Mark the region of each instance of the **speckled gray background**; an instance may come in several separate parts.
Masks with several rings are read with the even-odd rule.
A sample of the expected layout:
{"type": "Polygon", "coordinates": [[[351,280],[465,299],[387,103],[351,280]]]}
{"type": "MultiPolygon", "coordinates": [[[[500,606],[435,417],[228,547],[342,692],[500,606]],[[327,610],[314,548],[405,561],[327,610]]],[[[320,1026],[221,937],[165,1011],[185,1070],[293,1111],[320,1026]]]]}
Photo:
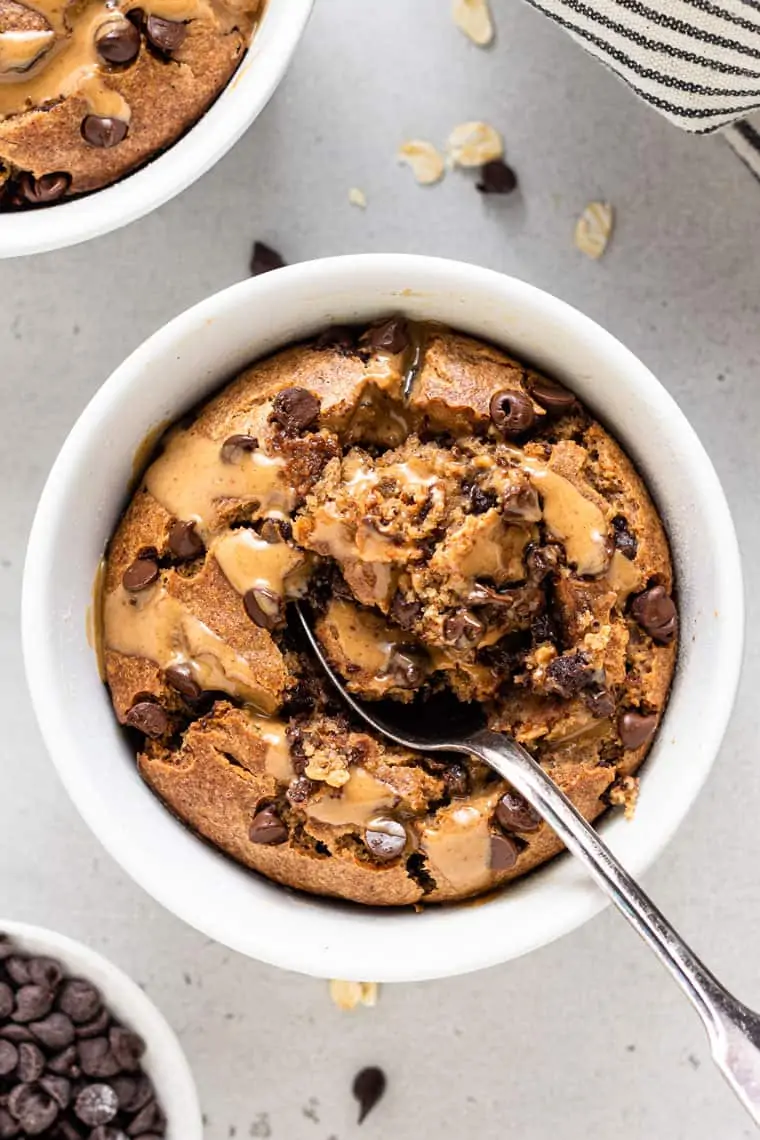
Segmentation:
{"type": "Polygon", "coordinates": [[[749,639],[739,703],[719,761],[690,818],[646,880],[653,894],[718,973],[749,1002],[760,1006],[760,758],[756,744],[760,611],[752,568],[760,561],[758,331],[760,186],[718,138],[688,138],[667,125],[536,12],[512,0],[493,0],[501,37],[495,51],[474,49],[450,24],[447,0],[320,0],[291,72],[261,119],[225,160],[190,191],[146,220],[89,245],[24,261],[0,263],[1,708],[3,755],[0,771],[0,913],[60,928],[104,951],[143,983],[179,1031],[198,1079],[211,1140],[270,1136],[275,1140],[346,1140],[358,1134],[348,1086],[359,1063],[382,1063],[391,1079],[387,1098],[360,1130],[364,1139],[481,1136],[527,1140],[737,1140],[754,1132],[710,1065],[701,1029],[665,974],[614,914],[606,913],[579,932],[527,958],[466,979],[383,990],[378,1008],[346,1016],[332,1007],[324,984],[257,965],[210,943],[166,913],[127,880],[81,824],[47,760],[31,712],[21,669],[18,617],[24,547],[36,500],[53,457],[77,415],[114,366],[160,324],[197,300],[245,275],[252,238],[268,240],[293,261],[347,251],[400,250],[455,256],[514,273],[574,303],[608,327],[647,362],[684,408],[714,460],[732,505],[748,570],[749,639]],[[424,191],[393,161],[397,144],[414,135],[443,141],[453,124],[481,117],[502,128],[522,193],[501,201],[482,201],[464,174],[424,191]],[[572,224],[586,201],[599,195],[617,206],[618,227],[604,262],[589,263],[572,248],[572,224]],[[348,187],[362,186],[370,202],[365,213],[347,204],[348,187]]]}

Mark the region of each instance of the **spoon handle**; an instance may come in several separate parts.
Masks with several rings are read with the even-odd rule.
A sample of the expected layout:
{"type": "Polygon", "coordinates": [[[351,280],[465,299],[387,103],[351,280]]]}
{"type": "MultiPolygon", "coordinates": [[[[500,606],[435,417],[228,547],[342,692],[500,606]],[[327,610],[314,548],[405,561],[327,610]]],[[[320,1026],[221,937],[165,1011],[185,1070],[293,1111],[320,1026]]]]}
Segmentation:
{"type": "Polygon", "coordinates": [[[552,827],[568,849],[578,858],[617,907],[664,964],[697,1010],[708,1033],[713,1059],[755,1122],[760,1125],[760,1017],[733,997],[701,962],[646,894],[625,870],[602,840],[548,775],[523,747],[499,734],[485,730],[475,734],[466,741],[467,750],[486,762],[512,784],[552,827]]]}

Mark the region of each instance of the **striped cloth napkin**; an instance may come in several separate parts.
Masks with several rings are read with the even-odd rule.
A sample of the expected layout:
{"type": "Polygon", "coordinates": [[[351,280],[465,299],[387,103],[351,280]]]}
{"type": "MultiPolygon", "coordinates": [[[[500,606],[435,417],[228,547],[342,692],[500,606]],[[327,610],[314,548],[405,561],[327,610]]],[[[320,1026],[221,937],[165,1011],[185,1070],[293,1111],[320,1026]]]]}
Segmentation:
{"type": "Polygon", "coordinates": [[[680,127],[691,132],[706,133],[721,130],[734,149],[760,179],[760,114],[752,121],[751,114],[760,110],[760,0],[527,0],[567,30],[578,42],[622,77],[643,98],[680,127]]]}

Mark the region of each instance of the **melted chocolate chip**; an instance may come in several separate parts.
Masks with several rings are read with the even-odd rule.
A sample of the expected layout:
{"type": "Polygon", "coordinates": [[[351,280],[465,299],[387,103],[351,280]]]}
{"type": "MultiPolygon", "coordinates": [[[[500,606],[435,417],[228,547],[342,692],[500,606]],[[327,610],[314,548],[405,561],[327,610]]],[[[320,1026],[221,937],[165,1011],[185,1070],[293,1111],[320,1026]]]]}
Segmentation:
{"type": "Polygon", "coordinates": [[[539,377],[532,379],[530,390],[533,399],[550,414],[561,416],[566,414],[577,406],[577,400],[573,393],[555,382],[539,377]]]}
{"type": "Polygon", "coordinates": [[[158,739],[165,734],[169,726],[169,719],[168,715],[161,705],[154,701],[142,700],[133,705],[126,715],[125,722],[128,726],[136,729],[152,739],[158,739]]]}
{"type": "Polygon", "coordinates": [[[549,689],[568,699],[576,695],[593,681],[594,672],[588,663],[587,659],[581,651],[561,655],[550,663],[546,670],[546,676],[549,689]]]}
{"type": "Polygon", "coordinates": [[[262,809],[255,814],[251,823],[249,831],[249,838],[254,844],[269,845],[280,845],[288,840],[288,830],[274,807],[270,806],[262,809]]]}
{"type": "Polygon", "coordinates": [[[630,560],[634,560],[638,550],[638,543],[636,538],[630,529],[624,516],[618,515],[612,519],[613,535],[614,545],[624,556],[630,560]]]}
{"type": "Polygon", "coordinates": [[[65,195],[69,188],[72,180],[69,174],[60,172],[43,175],[39,179],[28,173],[22,173],[19,177],[17,183],[19,192],[28,203],[34,205],[47,205],[58,201],[65,195]]]}
{"type": "Polygon", "coordinates": [[[165,671],[166,682],[192,703],[198,702],[203,694],[202,686],[196,680],[192,667],[186,663],[168,667],[165,671]]]}
{"type": "Polygon", "coordinates": [[[290,783],[286,795],[288,802],[293,806],[299,806],[306,802],[317,787],[316,783],[305,776],[296,776],[290,783]]]}
{"type": "Polygon", "coordinates": [[[414,626],[422,613],[422,606],[419,601],[412,599],[405,599],[401,592],[397,591],[392,600],[390,610],[390,618],[405,631],[411,630],[414,626]]]}
{"type": "Polygon", "coordinates": [[[270,419],[280,425],[286,432],[296,434],[315,427],[319,417],[321,405],[319,399],[307,389],[299,387],[292,387],[281,390],[274,399],[270,415],[270,419]]]}
{"type": "Polygon", "coordinates": [[[493,833],[491,837],[490,846],[490,866],[492,871],[499,872],[511,870],[515,866],[519,853],[519,848],[513,839],[506,835],[493,833]]]}
{"type": "Polygon", "coordinates": [[[637,750],[651,740],[657,728],[657,714],[643,714],[627,711],[618,719],[618,732],[625,750],[630,751],[637,750]]]}
{"type": "Polygon", "coordinates": [[[187,26],[182,22],[165,19],[150,14],[145,21],[145,33],[151,46],[164,55],[170,55],[180,48],[187,35],[187,26]]]}
{"type": "Polygon", "coordinates": [[[611,717],[615,713],[616,705],[614,696],[607,688],[593,691],[586,691],[583,695],[584,702],[596,719],[603,719],[611,717]]]}
{"type": "Polygon", "coordinates": [[[147,558],[136,558],[125,571],[122,578],[123,588],[129,592],[138,593],[150,586],[159,578],[159,566],[155,560],[147,558]]]}
{"type": "Polygon", "coordinates": [[[205,549],[203,541],[196,531],[195,523],[191,521],[177,521],[171,527],[168,540],[170,549],[174,557],[182,561],[189,561],[201,555],[205,549]]]}
{"type": "Polygon", "coordinates": [[[354,351],[356,344],[356,330],[350,326],[333,326],[322,333],[315,342],[315,348],[319,350],[334,349],[346,355],[354,351]]]}
{"type": "Polygon", "coordinates": [[[498,497],[494,491],[482,489],[479,485],[473,484],[467,490],[468,497],[469,501],[467,505],[470,512],[475,515],[479,515],[498,505],[498,497]]]}
{"type": "Polygon", "coordinates": [[[363,338],[370,349],[377,352],[395,355],[405,350],[410,345],[410,336],[408,323],[404,318],[395,317],[368,328],[363,338]]]}
{"type": "Polygon", "coordinates": [[[506,832],[531,832],[536,830],[541,826],[542,820],[540,816],[524,797],[517,792],[513,790],[504,794],[497,805],[495,813],[496,822],[506,832]]]}
{"type": "Polygon", "coordinates": [[[511,193],[517,187],[517,176],[510,166],[500,159],[495,159],[483,165],[480,174],[480,181],[476,183],[477,190],[484,194],[498,194],[502,195],[511,193]]]}
{"type": "Polygon", "coordinates": [[[418,688],[425,681],[427,659],[423,652],[415,646],[394,646],[391,651],[388,663],[388,674],[395,686],[402,688],[418,688]]]}
{"type": "Polygon", "coordinates": [[[110,149],[120,144],[128,135],[128,124],[122,120],[112,117],[89,114],[84,119],[81,125],[81,133],[86,142],[93,147],[104,149],[110,149]]]}
{"type": "Polygon", "coordinates": [[[489,411],[492,421],[497,429],[507,438],[515,438],[521,436],[533,426],[535,419],[535,415],[530,398],[520,391],[505,389],[497,392],[492,396],[489,406],[489,411]]]}
{"type": "Polygon", "coordinates": [[[130,63],[136,58],[140,51],[141,41],[139,29],[129,20],[124,19],[123,21],[107,23],[105,27],[96,37],[95,46],[98,53],[105,62],[116,65],[122,65],[130,63]]]}
{"type": "Polygon", "coordinates": [[[387,1086],[387,1080],[384,1071],[377,1067],[368,1067],[361,1070],[355,1077],[352,1088],[353,1095],[359,1104],[359,1110],[358,1123],[361,1124],[383,1096],[387,1086]]]}
{"type": "Polygon", "coordinates": [[[236,434],[229,437],[223,444],[220,452],[220,456],[223,462],[230,464],[239,462],[244,454],[252,452],[258,448],[258,440],[253,436],[242,434],[236,434]]]}
{"type": "Polygon", "coordinates": [[[444,638],[448,644],[463,650],[470,649],[478,643],[485,632],[485,624],[471,612],[466,610],[461,610],[446,618],[443,627],[444,638]]]}
{"type": "Polygon", "coordinates": [[[555,571],[562,561],[562,549],[554,543],[543,547],[531,546],[526,555],[526,564],[531,580],[536,583],[542,582],[547,576],[555,571]]]}
{"type": "Polygon", "coordinates": [[[256,241],[253,246],[250,264],[250,271],[252,276],[257,276],[283,267],[287,264],[279,252],[262,242],[256,241]]]}
{"type": "Polygon", "coordinates": [[[677,611],[673,600],[662,585],[657,585],[637,596],[631,606],[631,613],[639,625],[656,641],[661,644],[669,644],[675,638],[677,630],[677,611]]]}
{"type": "Polygon", "coordinates": [[[371,855],[379,862],[390,862],[401,856],[406,849],[407,841],[407,834],[404,825],[400,822],[391,818],[378,818],[370,822],[364,834],[364,842],[371,855]]]}
{"type": "Polygon", "coordinates": [[[445,766],[445,769],[442,774],[446,790],[447,795],[453,798],[466,796],[469,792],[469,778],[467,770],[462,764],[456,763],[450,763],[445,766]]]}
{"type": "Polygon", "coordinates": [[[249,589],[245,594],[243,600],[245,609],[248,616],[257,626],[270,631],[275,629],[283,623],[285,618],[283,600],[280,596],[270,589],[262,586],[249,589]]]}

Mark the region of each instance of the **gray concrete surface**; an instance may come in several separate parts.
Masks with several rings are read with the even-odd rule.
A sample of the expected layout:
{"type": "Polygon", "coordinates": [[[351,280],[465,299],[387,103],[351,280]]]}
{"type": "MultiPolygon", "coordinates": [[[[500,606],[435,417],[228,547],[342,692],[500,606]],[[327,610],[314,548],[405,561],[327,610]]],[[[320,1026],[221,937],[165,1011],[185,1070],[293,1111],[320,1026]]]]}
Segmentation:
{"type": "Polygon", "coordinates": [[[511,0],[494,0],[501,35],[496,51],[480,53],[450,25],[447,0],[321,0],[293,68],[265,114],[231,154],[196,186],[148,219],[88,246],[0,266],[1,680],[3,758],[0,767],[0,913],[53,926],[98,946],[142,982],[177,1027],[198,1077],[211,1140],[270,1136],[275,1140],[346,1140],[358,1134],[348,1086],[359,1063],[380,1063],[389,1071],[390,1093],[361,1129],[365,1138],[496,1136],[522,1140],[737,1140],[754,1132],[710,1065],[701,1029],[662,970],[609,911],[576,934],[513,964],[455,981],[383,990],[378,1008],[346,1016],[331,1006],[325,985],[257,965],[208,942],[163,911],[124,877],[82,825],[50,767],[34,722],[22,674],[17,624],[25,540],[46,471],[76,416],[113,367],[147,335],[189,304],[245,275],[252,238],[269,240],[292,261],[360,249],[420,251],[463,258],[512,272],[571,301],[610,328],[654,369],[690,417],[718,468],[734,511],[748,572],[749,640],[739,704],[714,773],[687,823],[647,878],[652,893],[712,966],[748,1000],[760,1006],[760,780],[756,738],[760,611],[753,571],[760,557],[758,332],[760,187],[721,141],[678,134],[534,11],[511,0]],[[484,203],[461,174],[426,192],[393,162],[397,144],[414,135],[443,141],[450,127],[471,117],[500,125],[522,184],[519,197],[484,203]],[[586,262],[571,246],[572,221],[587,199],[606,196],[619,210],[615,239],[601,264],[586,262]],[[348,187],[362,186],[370,201],[365,213],[348,204],[348,187]]]}

